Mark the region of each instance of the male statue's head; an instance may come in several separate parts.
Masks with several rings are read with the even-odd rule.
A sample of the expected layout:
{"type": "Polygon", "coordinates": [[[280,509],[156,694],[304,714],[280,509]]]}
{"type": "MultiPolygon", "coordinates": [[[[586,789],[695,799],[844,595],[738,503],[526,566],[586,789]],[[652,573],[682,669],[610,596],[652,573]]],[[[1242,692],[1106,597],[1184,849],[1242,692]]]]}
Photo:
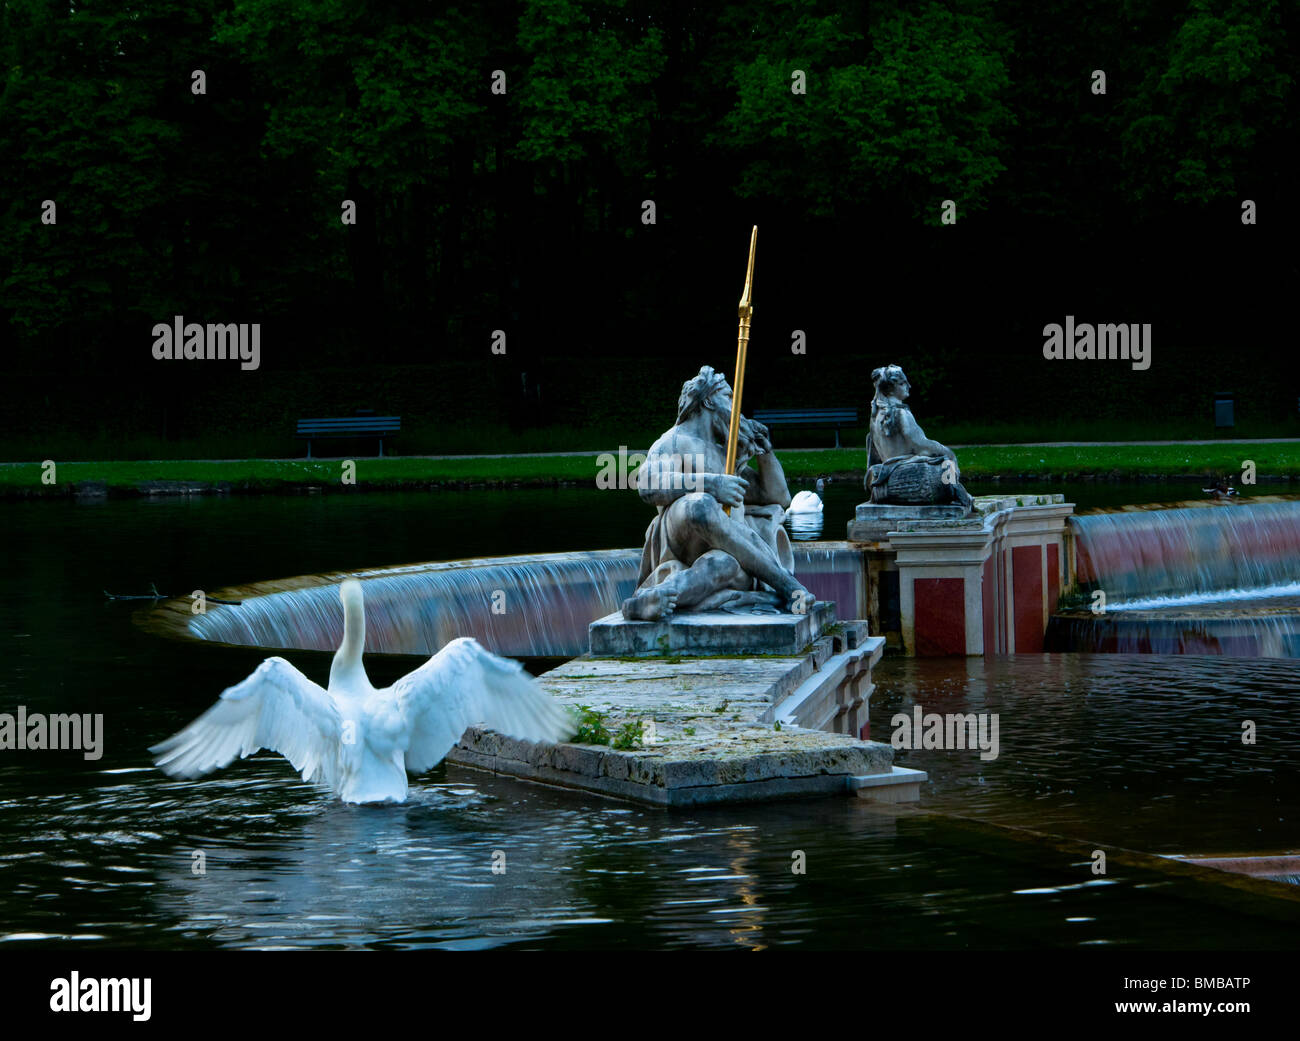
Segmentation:
{"type": "Polygon", "coordinates": [[[731,405],[731,390],[723,374],[715,371],[711,366],[701,366],[698,374],[684,383],[679,399],[678,425],[704,409],[713,414],[709,417],[712,424],[716,423],[718,416],[726,415],[724,424],[728,423],[731,405]]]}
{"type": "Polygon", "coordinates": [[[877,397],[891,397],[904,402],[910,394],[910,385],[901,367],[895,364],[874,369],[872,378],[877,397]]]}

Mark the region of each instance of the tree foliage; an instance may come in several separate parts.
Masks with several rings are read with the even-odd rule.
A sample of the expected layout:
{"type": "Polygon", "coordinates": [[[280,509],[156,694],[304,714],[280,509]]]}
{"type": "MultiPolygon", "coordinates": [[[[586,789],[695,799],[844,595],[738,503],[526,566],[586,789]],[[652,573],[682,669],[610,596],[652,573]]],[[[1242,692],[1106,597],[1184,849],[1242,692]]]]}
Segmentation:
{"type": "MultiPolygon", "coordinates": [[[[488,0],[472,6],[411,0],[6,1],[0,8],[0,328],[31,368],[70,354],[90,371],[110,371],[123,343],[136,355],[142,328],[179,313],[201,320],[280,322],[270,363],[401,359],[485,343],[488,331],[509,323],[520,367],[534,343],[556,342],[579,354],[616,337],[649,349],[654,322],[697,286],[718,297],[719,231],[777,212],[776,229],[797,229],[810,254],[838,242],[843,221],[915,229],[936,223],[941,200],[954,199],[964,224],[990,241],[1030,219],[1064,242],[1175,217],[1198,220],[1249,195],[1283,206],[1294,140],[1294,0],[865,0],[718,0],[488,0]],[[641,223],[644,199],[657,201],[659,226],[641,223]],[[1088,90],[1094,69],[1107,71],[1106,96],[1088,90]],[[45,199],[57,203],[58,224],[40,222],[45,199]],[[340,221],[344,199],[356,203],[357,224],[340,221]],[[194,69],[206,73],[207,94],[191,92],[194,69]],[[507,92],[491,90],[498,69],[507,92]]],[[[911,234],[908,272],[954,256],[951,243],[911,234]]],[[[939,367],[944,349],[909,342],[939,367]]]]}

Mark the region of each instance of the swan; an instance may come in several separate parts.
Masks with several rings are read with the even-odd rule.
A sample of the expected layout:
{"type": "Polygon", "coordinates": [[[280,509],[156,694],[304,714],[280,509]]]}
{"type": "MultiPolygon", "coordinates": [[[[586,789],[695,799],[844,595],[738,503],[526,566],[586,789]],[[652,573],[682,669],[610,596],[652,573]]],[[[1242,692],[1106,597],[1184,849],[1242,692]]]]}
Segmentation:
{"type": "Polygon", "coordinates": [[[820,496],[824,489],[824,481],[819,478],[816,483],[816,492],[800,491],[792,499],[786,514],[794,514],[821,513],[824,509],[824,505],[820,496]]]}
{"type": "Polygon", "coordinates": [[[281,657],[269,657],[247,679],[225,690],[213,706],[177,734],[150,748],[157,766],[172,777],[200,777],[264,748],[284,755],[307,782],[322,782],[346,803],[401,803],[408,793],[407,773],[424,773],[442,760],[471,725],[481,724],[507,735],[532,741],[562,741],[575,731],[565,711],[514,661],[491,654],[472,638],[454,639],[418,668],[383,690],[371,686],[361,661],[365,638],[364,599],[360,581],[348,578],[338,589],[344,612],[344,636],[332,662],[327,689],[322,688],[281,657]]]}

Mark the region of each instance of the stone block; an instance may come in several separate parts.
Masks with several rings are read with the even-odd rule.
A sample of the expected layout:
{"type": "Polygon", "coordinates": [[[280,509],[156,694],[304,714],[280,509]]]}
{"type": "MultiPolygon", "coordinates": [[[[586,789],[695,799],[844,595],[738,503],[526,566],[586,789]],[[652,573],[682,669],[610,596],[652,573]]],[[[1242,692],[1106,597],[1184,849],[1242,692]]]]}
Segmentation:
{"type": "Polygon", "coordinates": [[[854,541],[876,542],[885,540],[890,531],[921,530],[932,524],[947,527],[965,524],[978,528],[983,524],[983,516],[977,512],[969,514],[960,505],[899,505],[863,503],[856,507],[855,518],[848,523],[848,539],[854,541]]]}
{"type": "Polygon", "coordinates": [[[626,621],[618,611],[591,623],[589,630],[591,654],[596,657],[632,658],[765,655],[799,655],[835,622],[835,605],[828,601],[819,601],[805,614],[732,614],[724,612],[679,612],[664,622],[626,621]]]}

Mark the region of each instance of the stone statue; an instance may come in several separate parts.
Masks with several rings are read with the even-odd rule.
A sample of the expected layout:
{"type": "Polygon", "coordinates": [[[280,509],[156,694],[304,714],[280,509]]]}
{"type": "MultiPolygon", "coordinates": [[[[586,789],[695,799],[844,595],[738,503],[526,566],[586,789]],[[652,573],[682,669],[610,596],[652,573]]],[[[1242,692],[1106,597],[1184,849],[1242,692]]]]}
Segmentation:
{"type": "Polygon", "coordinates": [[[868,469],[865,482],[872,503],[890,505],[961,505],[968,514],[973,507],[972,497],[961,484],[955,453],[943,444],[927,438],[905,403],[910,393],[910,386],[901,366],[891,365],[873,370],[872,376],[875,392],[871,407],[868,469]]]}
{"type": "Polygon", "coordinates": [[[654,621],[668,618],[676,610],[775,613],[807,613],[815,601],[793,575],[793,553],[781,520],[792,499],[781,466],[773,452],[767,427],[741,416],[735,476],[725,473],[732,391],[724,376],[706,365],[682,387],[676,424],[655,441],[637,475],[637,493],[659,511],[647,530],[636,592],[621,605],[624,619],[654,621]],[[753,458],[757,469],[745,466],[753,458]]]}

